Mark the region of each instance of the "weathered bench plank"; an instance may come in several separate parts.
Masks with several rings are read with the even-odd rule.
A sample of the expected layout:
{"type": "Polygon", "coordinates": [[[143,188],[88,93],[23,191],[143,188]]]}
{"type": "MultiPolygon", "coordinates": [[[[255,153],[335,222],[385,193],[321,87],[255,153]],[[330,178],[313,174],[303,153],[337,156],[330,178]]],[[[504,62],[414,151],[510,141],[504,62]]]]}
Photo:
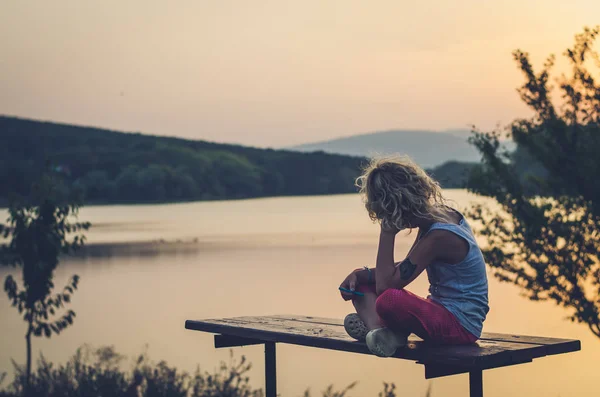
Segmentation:
{"type": "MultiPolygon", "coordinates": [[[[545,345],[547,348],[547,355],[558,354],[581,350],[581,345],[579,340],[543,337],[536,336],[518,335],[494,333],[484,332],[480,340],[533,344],[545,345]]],[[[317,317],[288,315],[276,315],[271,317],[304,322],[334,325],[343,327],[343,320],[339,319],[333,319],[317,317]]]]}
{"type": "MultiPolygon", "coordinates": [[[[536,336],[518,335],[483,332],[481,340],[488,340],[508,342],[545,345],[549,348],[550,354],[558,354],[580,350],[581,346],[579,340],[543,337],[536,336]]],[[[275,315],[270,317],[304,322],[315,323],[343,326],[343,320],[308,316],[284,315],[275,315]]]]}
{"type": "MultiPolygon", "coordinates": [[[[476,344],[465,346],[433,346],[411,335],[407,348],[399,350],[394,357],[417,361],[422,364],[438,364],[459,366],[466,370],[470,368],[486,369],[526,362],[536,358],[580,349],[579,341],[571,340],[496,334],[485,334],[476,344]]],[[[186,328],[196,330],[257,340],[292,344],[359,353],[371,354],[365,344],[354,340],[345,333],[341,320],[302,316],[278,315],[277,316],[243,317],[194,321],[190,320],[186,321],[186,328]]]]}

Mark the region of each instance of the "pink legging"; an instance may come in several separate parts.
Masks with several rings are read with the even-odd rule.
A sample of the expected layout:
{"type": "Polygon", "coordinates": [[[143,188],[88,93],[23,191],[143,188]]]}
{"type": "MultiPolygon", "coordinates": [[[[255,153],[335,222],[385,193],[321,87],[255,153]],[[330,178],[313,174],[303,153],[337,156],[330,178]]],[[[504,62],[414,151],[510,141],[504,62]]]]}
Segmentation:
{"type": "MultiPolygon", "coordinates": [[[[378,296],[376,302],[376,311],[383,323],[389,328],[407,333],[413,333],[425,340],[438,344],[449,344],[453,345],[474,343],[478,338],[465,329],[451,312],[441,305],[429,299],[422,298],[404,289],[388,289],[378,296]]],[[[366,293],[375,293],[375,285],[358,286],[357,290],[366,293]]]]}

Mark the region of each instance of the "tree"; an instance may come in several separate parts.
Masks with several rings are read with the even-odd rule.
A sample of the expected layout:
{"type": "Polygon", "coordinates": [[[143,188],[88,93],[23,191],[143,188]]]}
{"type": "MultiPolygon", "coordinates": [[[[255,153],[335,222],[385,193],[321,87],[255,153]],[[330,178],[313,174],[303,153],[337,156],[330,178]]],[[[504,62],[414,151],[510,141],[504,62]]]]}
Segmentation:
{"type": "Polygon", "coordinates": [[[557,88],[550,86],[550,74],[556,57],[550,56],[539,73],[534,72],[528,53],[518,50],[513,53],[514,58],[525,77],[525,82],[518,91],[522,100],[533,110],[534,116],[527,119],[518,119],[506,128],[506,136],[514,141],[519,149],[511,154],[500,145],[501,131],[483,132],[476,130],[470,140],[482,154],[482,163],[471,176],[468,185],[471,192],[495,198],[501,210],[495,213],[488,207],[480,205],[474,206],[469,215],[482,223],[480,234],[486,238],[487,245],[482,249],[486,260],[499,280],[513,283],[521,287],[524,295],[533,300],[551,300],[569,309],[571,321],[585,323],[596,336],[600,337],[600,185],[598,181],[600,167],[600,88],[597,69],[600,65],[600,59],[593,46],[600,30],[597,26],[577,35],[574,46],[563,53],[571,66],[570,72],[555,79],[557,88]],[[557,90],[561,97],[553,101],[552,94],[557,90]],[[524,168],[524,158],[529,158],[531,164],[524,168]]]}
{"type": "Polygon", "coordinates": [[[54,286],[53,279],[54,271],[59,263],[59,256],[80,249],[86,238],[80,233],[90,227],[90,223],[72,222],[72,218],[77,216],[80,204],[77,199],[65,197],[57,175],[45,174],[32,189],[32,195],[28,198],[15,199],[9,208],[9,216],[7,225],[0,224],[0,233],[5,240],[0,247],[0,264],[18,267],[22,269],[22,288],[11,275],[6,276],[4,288],[13,306],[17,308],[27,324],[26,338],[26,384],[29,384],[31,372],[31,336],[43,336],[50,337],[53,333],[58,334],[72,323],[75,313],[71,310],[63,312],[78,284],[79,277],[74,275],[60,293],[53,293],[54,286]]]}

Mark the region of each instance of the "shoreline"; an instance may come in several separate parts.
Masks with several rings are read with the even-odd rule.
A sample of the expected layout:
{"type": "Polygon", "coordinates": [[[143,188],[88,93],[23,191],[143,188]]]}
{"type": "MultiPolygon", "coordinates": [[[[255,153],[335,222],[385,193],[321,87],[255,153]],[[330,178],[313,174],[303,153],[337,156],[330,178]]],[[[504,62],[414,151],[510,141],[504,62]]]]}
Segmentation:
{"type": "Polygon", "coordinates": [[[73,259],[92,258],[131,257],[141,257],[154,256],[166,254],[194,254],[203,249],[205,244],[200,243],[197,238],[190,241],[175,240],[177,241],[168,241],[162,239],[156,240],[121,242],[95,243],[86,243],[83,247],[73,254],[65,256],[61,259],[68,261],[73,259]]]}
{"type": "Polygon", "coordinates": [[[61,260],[65,261],[85,259],[96,259],[126,257],[149,257],[163,255],[194,255],[224,251],[281,250],[298,249],[324,249],[338,247],[351,247],[355,248],[360,246],[373,247],[373,238],[367,234],[362,235],[346,236],[339,238],[328,238],[322,235],[309,235],[293,234],[284,239],[280,236],[268,235],[258,236],[254,238],[246,238],[239,236],[227,236],[222,238],[214,237],[203,240],[199,238],[170,240],[166,239],[119,242],[86,243],[81,249],[72,254],[63,256],[61,260]]]}

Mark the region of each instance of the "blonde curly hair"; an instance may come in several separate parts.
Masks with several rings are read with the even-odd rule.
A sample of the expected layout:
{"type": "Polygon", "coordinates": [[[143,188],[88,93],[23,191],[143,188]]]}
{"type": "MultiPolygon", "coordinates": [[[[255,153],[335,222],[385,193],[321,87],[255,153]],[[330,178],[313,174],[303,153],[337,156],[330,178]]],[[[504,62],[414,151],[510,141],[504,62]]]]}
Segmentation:
{"type": "Polygon", "coordinates": [[[410,216],[441,222],[449,222],[450,218],[446,209],[448,205],[446,200],[442,195],[440,185],[433,179],[420,167],[407,156],[394,156],[392,157],[379,157],[371,159],[370,163],[365,167],[361,176],[356,179],[356,186],[360,188],[361,194],[370,218],[381,223],[386,228],[394,227],[399,230],[414,227],[409,223],[410,216]]]}

